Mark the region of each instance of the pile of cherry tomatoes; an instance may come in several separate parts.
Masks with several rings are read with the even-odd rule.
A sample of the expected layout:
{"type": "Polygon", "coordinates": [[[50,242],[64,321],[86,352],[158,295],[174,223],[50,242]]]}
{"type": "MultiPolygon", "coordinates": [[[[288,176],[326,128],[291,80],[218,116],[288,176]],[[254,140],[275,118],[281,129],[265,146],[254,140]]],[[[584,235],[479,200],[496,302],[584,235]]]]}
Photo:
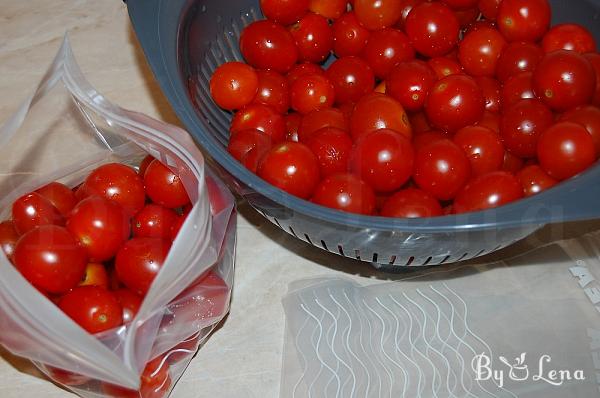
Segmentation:
{"type": "Polygon", "coordinates": [[[209,87],[214,101],[222,108],[233,112],[228,150],[232,156],[263,179],[286,192],[324,206],[355,213],[393,217],[426,217],[468,212],[496,207],[542,191],[591,167],[600,153],[600,61],[594,39],[587,29],[577,24],[563,24],[550,27],[551,9],[547,0],[260,0],[262,11],[267,19],[254,22],[242,29],[239,46],[246,63],[228,62],[216,68],[209,87]]]}

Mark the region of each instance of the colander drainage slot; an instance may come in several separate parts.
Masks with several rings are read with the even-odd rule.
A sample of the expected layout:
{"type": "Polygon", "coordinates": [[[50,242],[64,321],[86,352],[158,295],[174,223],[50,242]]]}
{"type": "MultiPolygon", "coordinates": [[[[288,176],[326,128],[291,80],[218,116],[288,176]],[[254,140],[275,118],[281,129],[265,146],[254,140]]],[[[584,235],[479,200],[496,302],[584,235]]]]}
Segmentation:
{"type": "Polygon", "coordinates": [[[339,255],[345,256],[343,249],[341,245],[338,245],[338,252],[341,254],[339,255]]]}
{"type": "Polygon", "coordinates": [[[378,253],[373,253],[372,262],[375,263],[377,262],[378,257],[378,253]]]}
{"type": "Polygon", "coordinates": [[[305,237],[308,243],[311,243],[309,244],[314,245],[311,240],[309,236],[307,235],[309,234],[304,234],[305,237]]]}
{"type": "Polygon", "coordinates": [[[284,229],[276,218],[273,218],[273,220],[279,228],[284,229]]]}
{"type": "Polygon", "coordinates": [[[450,257],[450,255],[448,255],[439,263],[442,264],[447,262],[447,261],[450,257]]]}
{"type": "Polygon", "coordinates": [[[324,249],[328,251],[329,251],[329,250],[324,240],[321,240],[321,244],[323,248],[324,249]]]}
{"type": "Polygon", "coordinates": [[[297,238],[298,238],[297,234],[295,232],[291,226],[290,225],[289,229],[292,234],[297,238]]]}
{"type": "Polygon", "coordinates": [[[397,257],[396,255],[392,255],[390,258],[389,263],[387,264],[391,265],[394,265],[396,261],[397,257]]]}
{"type": "Polygon", "coordinates": [[[458,262],[462,260],[468,256],[468,253],[464,253],[461,257],[456,260],[458,262]]]}
{"type": "Polygon", "coordinates": [[[429,264],[432,259],[431,255],[430,257],[428,257],[424,263],[421,265],[425,266],[429,264]]]}
{"type": "Polygon", "coordinates": [[[361,260],[360,251],[361,250],[356,249],[355,252],[355,258],[359,260],[361,260]]]}
{"type": "Polygon", "coordinates": [[[408,260],[405,265],[408,266],[412,264],[415,259],[414,255],[413,257],[412,255],[408,260]]]}

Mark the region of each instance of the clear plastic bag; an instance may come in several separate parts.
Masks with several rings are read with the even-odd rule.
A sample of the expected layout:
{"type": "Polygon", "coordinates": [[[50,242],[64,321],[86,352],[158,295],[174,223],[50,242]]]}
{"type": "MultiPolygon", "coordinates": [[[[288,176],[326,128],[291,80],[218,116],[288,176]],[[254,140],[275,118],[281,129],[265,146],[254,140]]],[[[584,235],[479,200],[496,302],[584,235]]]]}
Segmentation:
{"type": "Polygon", "coordinates": [[[10,218],[10,206],[15,199],[52,181],[58,181],[73,187],[78,186],[91,170],[104,163],[115,162],[137,165],[147,153],[159,159],[181,177],[193,206],[160,271],[147,294],[137,315],[131,323],[95,336],[88,334],[24,279],[0,250],[0,343],[14,354],[30,359],[51,378],[84,397],[107,396],[103,387],[108,383],[138,390],[143,369],[150,360],[159,356],[160,367],[168,364],[170,381],[168,391],[180,376],[198,347],[228,311],[235,256],[235,220],[234,199],[222,183],[205,168],[202,155],[186,131],[111,104],[85,80],[72,54],[67,36],[59,51],[35,92],[0,129],[0,219],[10,218]],[[211,272],[219,276],[227,285],[214,284],[205,276],[211,272]]]}

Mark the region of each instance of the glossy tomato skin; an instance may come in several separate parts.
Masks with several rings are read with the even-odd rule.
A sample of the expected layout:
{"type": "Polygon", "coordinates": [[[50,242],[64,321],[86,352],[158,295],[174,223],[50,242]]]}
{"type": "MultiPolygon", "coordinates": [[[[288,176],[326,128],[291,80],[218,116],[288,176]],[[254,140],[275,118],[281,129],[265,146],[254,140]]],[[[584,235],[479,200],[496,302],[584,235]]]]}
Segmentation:
{"type": "Polygon", "coordinates": [[[501,96],[502,105],[505,109],[525,99],[533,99],[537,98],[534,92],[533,83],[533,74],[530,72],[523,72],[512,76],[506,80],[502,87],[501,96]]]}
{"type": "Polygon", "coordinates": [[[394,67],[388,77],[386,85],[386,93],[400,102],[405,109],[411,112],[415,112],[421,110],[430,91],[437,79],[435,73],[426,62],[419,60],[411,60],[413,61],[403,62],[394,67]]]}
{"type": "Polygon", "coordinates": [[[306,13],[298,23],[290,27],[290,31],[294,39],[299,52],[299,60],[308,62],[319,63],[323,61],[329,56],[333,46],[333,32],[326,18],[320,15],[312,13],[306,13]]]}
{"type": "Polygon", "coordinates": [[[329,176],[322,180],[316,188],[312,198],[312,202],[327,207],[352,213],[367,215],[373,214],[375,210],[376,200],[375,194],[372,188],[359,178],[354,175],[346,173],[337,173],[329,176]]]}
{"type": "Polygon", "coordinates": [[[451,75],[440,80],[433,86],[425,103],[425,110],[430,121],[434,126],[444,130],[455,131],[461,128],[475,123],[480,120],[485,109],[485,101],[482,91],[473,78],[465,75],[451,75]]]}
{"type": "Polygon", "coordinates": [[[542,38],[548,29],[551,18],[551,11],[550,6],[547,0],[504,0],[500,5],[498,12],[497,19],[498,29],[509,42],[518,41],[527,41],[534,42],[542,38]]]}
{"type": "Polygon", "coordinates": [[[487,27],[482,27],[467,34],[459,44],[459,59],[466,72],[473,76],[494,76],[496,72],[496,68],[499,58],[507,44],[502,35],[495,29],[487,27]]]}
{"type": "Polygon", "coordinates": [[[479,126],[468,126],[458,131],[453,137],[453,141],[464,150],[468,157],[471,165],[472,174],[474,177],[494,171],[500,170],[504,161],[504,147],[497,133],[485,127],[479,126]]]}
{"type": "Polygon", "coordinates": [[[579,107],[564,113],[559,118],[560,121],[576,122],[584,127],[592,137],[594,141],[594,145],[597,155],[600,155],[600,110],[597,106],[587,105],[588,106],[579,107]]]}
{"type": "Polygon", "coordinates": [[[332,174],[349,171],[349,162],[353,144],[352,140],[348,134],[344,131],[333,127],[326,127],[317,131],[306,144],[316,156],[318,160],[320,169],[320,173],[322,177],[326,177],[332,174]]]}
{"type": "Polygon", "coordinates": [[[396,25],[395,26],[401,30],[405,31],[405,26],[406,20],[409,14],[415,6],[424,2],[426,0],[398,0],[401,6],[401,16],[396,25]]]}
{"type": "Polygon", "coordinates": [[[350,129],[353,139],[356,140],[363,135],[379,129],[389,129],[410,139],[412,134],[411,126],[406,113],[400,102],[387,95],[378,93],[373,93],[363,97],[355,106],[350,122],[350,129]]]}
{"type": "Polygon", "coordinates": [[[233,134],[243,130],[256,129],[261,131],[270,137],[273,143],[277,143],[283,141],[285,137],[285,121],[282,115],[270,106],[262,104],[250,104],[242,109],[234,115],[230,127],[230,132],[233,134]]]}
{"type": "Polygon", "coordinates": [[[448,57],[441,56],[430,58],[427,62],[428,64],[436,74],[438,80],[443,78],[447,76],[459,74],[463,73],[463,69],[461,65],[456,61],[448,57]]]}
{"type": "Polygon", "coordinates": [[[412,142],[413,148],[417,151],[433,142],[449,138],[449,134],[436,130],[432,130],[423,132],[413,135],[412,142]]]}
{"type": "Polygon", "coordinates": [[[596,45],[595,40],[591,33],[584,27],[578,24],[567,23],[569,24],[561,24],[553,26],[543,37],[541,45],[544,52],[548,53],[554,51],[563,49],[581,53],[596,52],[596,45]]]}
{"type": "Polygon", "coordinates": [[[557,184],[559,181],[549,176],[538,164],[534,164],[525,167],[516,174],[517,179],[519,180],[523,188],[524,196],[527,197],[534,195],[550,188],[557,184]]]}
{"type": "Polygon", "coordinates": [[[413,49],[409,39],[404,33],[399,30],[390,28],[380,30],[371,32],[367,43],[362,52],[362,56],[368,63],[377,78],[382,79],[386,78],[394,66],[402,62],[411,60],[415,58],[415,50],[413,49]]]}
{"type": "Polygon", "coordinates": [[[505,82],[510,77],[523,72],[533,72],[543,57],[544,53],[542,49],[536,44],[529,42],[514,42],[507,45],[502,52],[498,61],[496,69],[496,76],[500,82],[505,82]]]}
{"type": "Polygon", "coordinates": [[[36,228],[21,236],[15,248],[13,257],[15,266],[27,280],[43,292],[57,294],[64,293],[78,285],[84,275],[87,262],[86,252],[66,228],[54,225],[44,225],[36,228]]]}
{"type": "Polygon", "coordinates": [[[407,17],[405,25],[405,29],[408,36],[416,51],[423,55],[430,57],[442,56],[452,50],[458,42],[460,26],[459,22],[451,9],[442,3],[436,2],[424,2],[414,7],[407,17]]]}
{"type": "Polygon", "coordinates": [[[159,272],[166,258],[170,248],[170,241],[158,238],[134,238],[127,241],[119,250],[116,256],[115,262],[115,266],[119,280],[132,291],[142,296],[147,293],[154,279],[159,272]]]}
{"type": "Polygon", "coordinates": [[[488,128],[498,134],[500,130],[500,116],[498,113],[494,113],[486,110],[483,115],[481,119],[476,123],[476,125],[488,128]]]}
{"type": "Polygon", "coordinates": [[[326,75],[333,84],[335,89],[335,99],[338,104],[342,104],[350,102],[355,102],[365,95],[372,91],[375,85],[375,77],[373,72],[368,63],[361,58],[354,56],[349,56],[340,58],[332,63],[326,71],[326,75]]]}
{"type": "Polygon", "coordinates": [[[583,126],[570,122],[560,122],[555,124],[543,132],[539,138],[538,142],[537,153],[540,166],[552,177],[558,180],[563,180],[571,177],[583,171],[593,164],[597,156],[594,145],[593,139],[583,126]]]}
{"type": "Polygon", "coordinates": [[[564,111],[578,106],[587,104],[593,97],[596,85],[596,77],[593,67],[587,59],[574,51],[558,50],[545,55],[538,65],[533,75],[533,87],[536,94],[541,99],[552,109],[558,111],[564,111]]]}
{"type": "Polygon", "coordinates": [[[469,160],[463,149],[453,142],[448,139],[435,141],[421,148],[416,154],[413,178],[418,187],[424,191],[430,194],[439,200],[449,200],[454,198],[467,182],[471,175],[471,168],[469,160]]]}
{"type": "Polygon", "coordinates": [[[326,127],[333,127],[345,131],[349,131],[349,122],[343,113],[338,108],[323,108],[311,112],[303,116],[298,131],[298,141],[304,143],[308,142],[314,133],[319,130],[326,127]]]}
{"type": "Polygon", "coordinates": [[[12,206],[12,218],[16,232],[21,235],[41,225],[64,225],[64,219],[57,208],[53,206],[51,202],[41,195],[35,192],[33,192],[17,199],[12,206]]]}
{"type": "Polygon", "coordinates": [[[396,0],[354,0],[354,4],[353,8],[360,23],[368,29],[371,30],[378,30],[390,27],[397,23],[401,16],[402,12],[401,4],[396,0]]]}
{"type": "Polygon", "coordinates": [[[391,192],[403,186],[411,176],[414,162],[414,151],[409,139],[393,130],[387,129],[380,129],[363,134],[356,141],[351,157],[351,167],[354,173],[369,185],[377,192],[391,192]]]}
{"type": "Polygon", "coordinates": [[[73,191],[68,187],[63,184],[56,182],[52,182],[36,190],[36,192],[44,197],[56,208],[57,208],[63,217],[67,217],[69,213],[77,203],[77,200],[73,191]]]}
{"type": "Polygon", "coordinates": [[[307,146],[301,143],[289,142],[276,145],[263,157],[258,166],[257,173],[263,179],[276,187],[301,198],[306,199],[311,196],[320,178],[319,166],[317,158],[307,146]]]}
{"type": "Polygon", "coordinates": [[[287,73],[294,65],[298,61],[299,53],[293,37],[282,25],[266,20],[254,22],[245,27],[240,36],[240,49],[246,61],[252,66],[259,69],[271,69],[280,73],[287,73]]]}
{"type": "Polygon", "coordinates": [[[154,204],[147,204],[140,212],[135,215],[131,222],[133,235],[135,237],[144,237],[170,239],[171,229],[178,216],[174,211],[162,206],[154,204]]]}
{"type": "Polygon", "coordinates": [[[309,0],[260,0],[261,10],[266,18],[283,25],[289,25],[298,21],[308,12],[309,0]]]}
{"type": "Polygon", "coordinates": [[[288,87],[291,87],[296,80],[302,76],[316,74],[320,74],[324,75],[325,73],[324,69],[320,66],[313,63],[306,62],[302,63],[299,63],[292,67],[292,69],[286,74],[286,78],[288,82],[288,87]]]}
{"type": "Polygon", "coordinates": [[[302,117],[300,114],[293,112],[284,116],[285,121],[286,125],[286,132],[285,141],[299,142],[299,137],[298,133],[302,117]]]}
{"type": "Polygon", "coordinates": [[[240,62],[226,62],[218,67],[211,76],[210,83],[210,92],[213,99],[217,105],[226,110],[233,110],[238,109],[250,103],[254,98],[257,92],[258,84],[258,77],[256,71],[250,66],[240,62]]]}
{"type": "Polygon", "coordinates": [[[138,391],[130,390],[114,385],[106,383],[102,383],[102,392],[107,396],[113,398],[164,398],[171,389],[172,381],[169,372],[170,367],[163,354],[146,364],[141,376],[140,383],[140,388],[138,391]]]}
{"type": "Polygon", "coordinates": [[[346,10],[347,4],[347,0],[310,0],[309,10],[313,12],[331,20],[335,20],[339,18],[343,15],[346,10]]]}
{"type": "Polygon", "coordinates": [[[114,256],[121,246],[129,237],[131,232],[130,223],[130,218],[122,207],[116,203],[99,196],[93,196],[87,198],[82,201],[75,207],[67,221],[66,226],[70,233],[79,240],[80,244],[84,247],[91,262],[102,262],[108,260],[114,256]]]}
{"type": "Polygon", "coordinates": [[[97,195],[116,202],[123,207],[129,216],[132,216],[144,207],[146,197],[145,194],[143,177],[139,176],[133,168],[119,163],[110,163],[99,167],[90,173],[84,182],[82,188],[84,198],[85,197],[97,195]]]}
{"type": "Polygon", "coordinates": [[[469,182],[456,197],[453,205],[454,211],[458,214],[494,208],[504,205],[517,200],[523,197],[523,189],[518,179],[512,174],[502,171],[496,171],[478,177],[469,182]]]}
{"type": "Polygon", "coordinates": [[[479,0],[478,5],[479,9],[483,15],[487,20],[495,21],[499,10],[500,5],[503,0],[479,0]]]}
{"type": "Polygon", "coordinates": [[[109,289],[109,279],[108,274],[104,265],[99,263],[88,263],[85,270],[85,274],[82,281],[80,282],[78,286],[97,286],[105,289],[109,289]]]}
{"type": "Polygon", "coordinates": [[[157,204],[170,208],[175,208],[184,206],[190,202],[190,201],[182,181],[177,175],[159,161],[155,159],[149,166],[144,177],[144,181],[146,188],[146,192],[152,201],[157,204]]]}
{"type": "Polygon", "coordinates": [[[133,320],[137,314],[142,303],[142,297],[134,293],[130,290],[125,288],[121,288],[112,292],[121,305],[122,309],[122,323],[127,324],[133,320]]]}
{"type": "Polygon", "coordinates": [[[291,107],[296,111],[302,114],[305,114],[317,109],[328,108],[333,105],[335,98],[335,88],[331,81],[325,76],[318,74],[306,75],[298,78],[293,84],[290,91],[291,95],[291,107]]]}
{"type": "Polygon", "coordinates": [[[480,76],[475,79],[478,85],[481,89],[484,97],[485,103],[485,110],[490,112],[497,113],[501,111],[502,107],[502,103],[501,94],[502,88],[500,83],[494,78],[486,76],[480,76]]]}
{"type": "Polygon", "coordinates": [[[8,220],[0,223],[0,247],[3,251],[9,260],[13,261],[12,260],[17,242],[20,236],[15,230],[14,225],[12,221],[8,220]]]}
{"type": "Polygon", "coordinates": [[[369,30],[361,25],[356,17],[355,13],[352,11],[343,15],[335,21],[332,27],[334,40],[333,47],[334,52],[339,58],[347,56],[359,56],[367,44],[370,34],[369,30]]]}
{"type": "Polygon", "coordinates": [[[408,188],[397,192],[386,200],[381,211],[381,215],[385,217],[413,218],[426,217],[436,217],[442,215],[442,209],[436,198],[424,191],[414,188],[408,188]]]}
{"type": "Polygon", "coordinates": [[[501,120],[500,133],[503,141],[508,151],[522,158],[531,158],[536,156],[537,152],[537,142],[541,134],[554,123],[554,117],[550,109],[539,100],[535,99],[526,99],[520,101],[506,109],[501,120]]]}
{"type": "Polygon", "coordinates": [[[592,104],[596,106],[600,106],[600,54],[596,53],[588,53],[583,56],[589,61],[593,68],[595,72],[596,78],[596,85],[594,93],[592,100],[592,104]]]}
{"type": "Polygon", "coordinates": [[[248,129],[239,131],[231,135],[228,144],[228,152],[237,160],[252,172],[256,172],[260,158],[272,147],[272,142],[271,137],[256,129],[248,129]]]}
{"type": "Polygon", "coordinates": [[[122,324],[122,308],[115,296],[109,290],[96,286],[82,286],[75,288],[61,298],[58,304],[59,308],[68,316],[88,332],[93,334],[112,329],[122,324]]]}
{"type": "Polygon", "coordinates": [[[502,171],[510,172],[511,174],[515,174],[523,168],[525,161],[521,158],[514,155],[509,151],[505,151],[504,158],[504,162],[502,167],[502,171]]]}
{"type": "Polygon", "coordinates": [[[272,107],[273,109],[282,114],[288,111],[290,104],[290,96],[288,82],[284,76],[274,71],[269,71],[259,70],[257,72],[258,82],[256,95],[253,100],[254,103],[261,103],[272,107]]]}
{"type": "Polygon", "coordinates": [[[155,159],[154,157],[150,155],[146,155],[142,160],[138,168],[138,173],[142,178],[143,180],[143,177],[147,168],[151,162],[155,159]]]}

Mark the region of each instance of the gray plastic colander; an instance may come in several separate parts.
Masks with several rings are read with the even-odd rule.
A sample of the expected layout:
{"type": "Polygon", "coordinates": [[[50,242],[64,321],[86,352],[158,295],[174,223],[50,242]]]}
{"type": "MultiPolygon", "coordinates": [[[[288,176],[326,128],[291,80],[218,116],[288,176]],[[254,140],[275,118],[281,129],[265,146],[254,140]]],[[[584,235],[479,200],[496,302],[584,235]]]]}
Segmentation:
{"type": "MultiPolygon", "coordinates": [[[[231,114],[220,109],[212,102],[209,92],[209,79],[215,68],[223,62],[242,59],[238,46],[239,36],[244,26],[261,17],[258,1],[230,0],[213,1],[203,0],[127,0],[129,12],[136,33],[154,73],[171,105],[188,130],[211,158],[224,179],[260,213],[283,230],[310,244],[334,253],[372,263],[376,267],[390,270],[400,267],[450,263],[473,258],[501,249],[527,236],[548,223],[600,218],[600,164],[538,195],[499,208],[474,213],[424,219],[394,219],[350,214],[322,207],[292,196],[270,185],[246,169],[229,155],[226,150],[231,114]]],[[[596,38],[600,38],[600,0],[586,1],[552,0],[554,23],[575,21],[587,27],[596,38]]]]}

